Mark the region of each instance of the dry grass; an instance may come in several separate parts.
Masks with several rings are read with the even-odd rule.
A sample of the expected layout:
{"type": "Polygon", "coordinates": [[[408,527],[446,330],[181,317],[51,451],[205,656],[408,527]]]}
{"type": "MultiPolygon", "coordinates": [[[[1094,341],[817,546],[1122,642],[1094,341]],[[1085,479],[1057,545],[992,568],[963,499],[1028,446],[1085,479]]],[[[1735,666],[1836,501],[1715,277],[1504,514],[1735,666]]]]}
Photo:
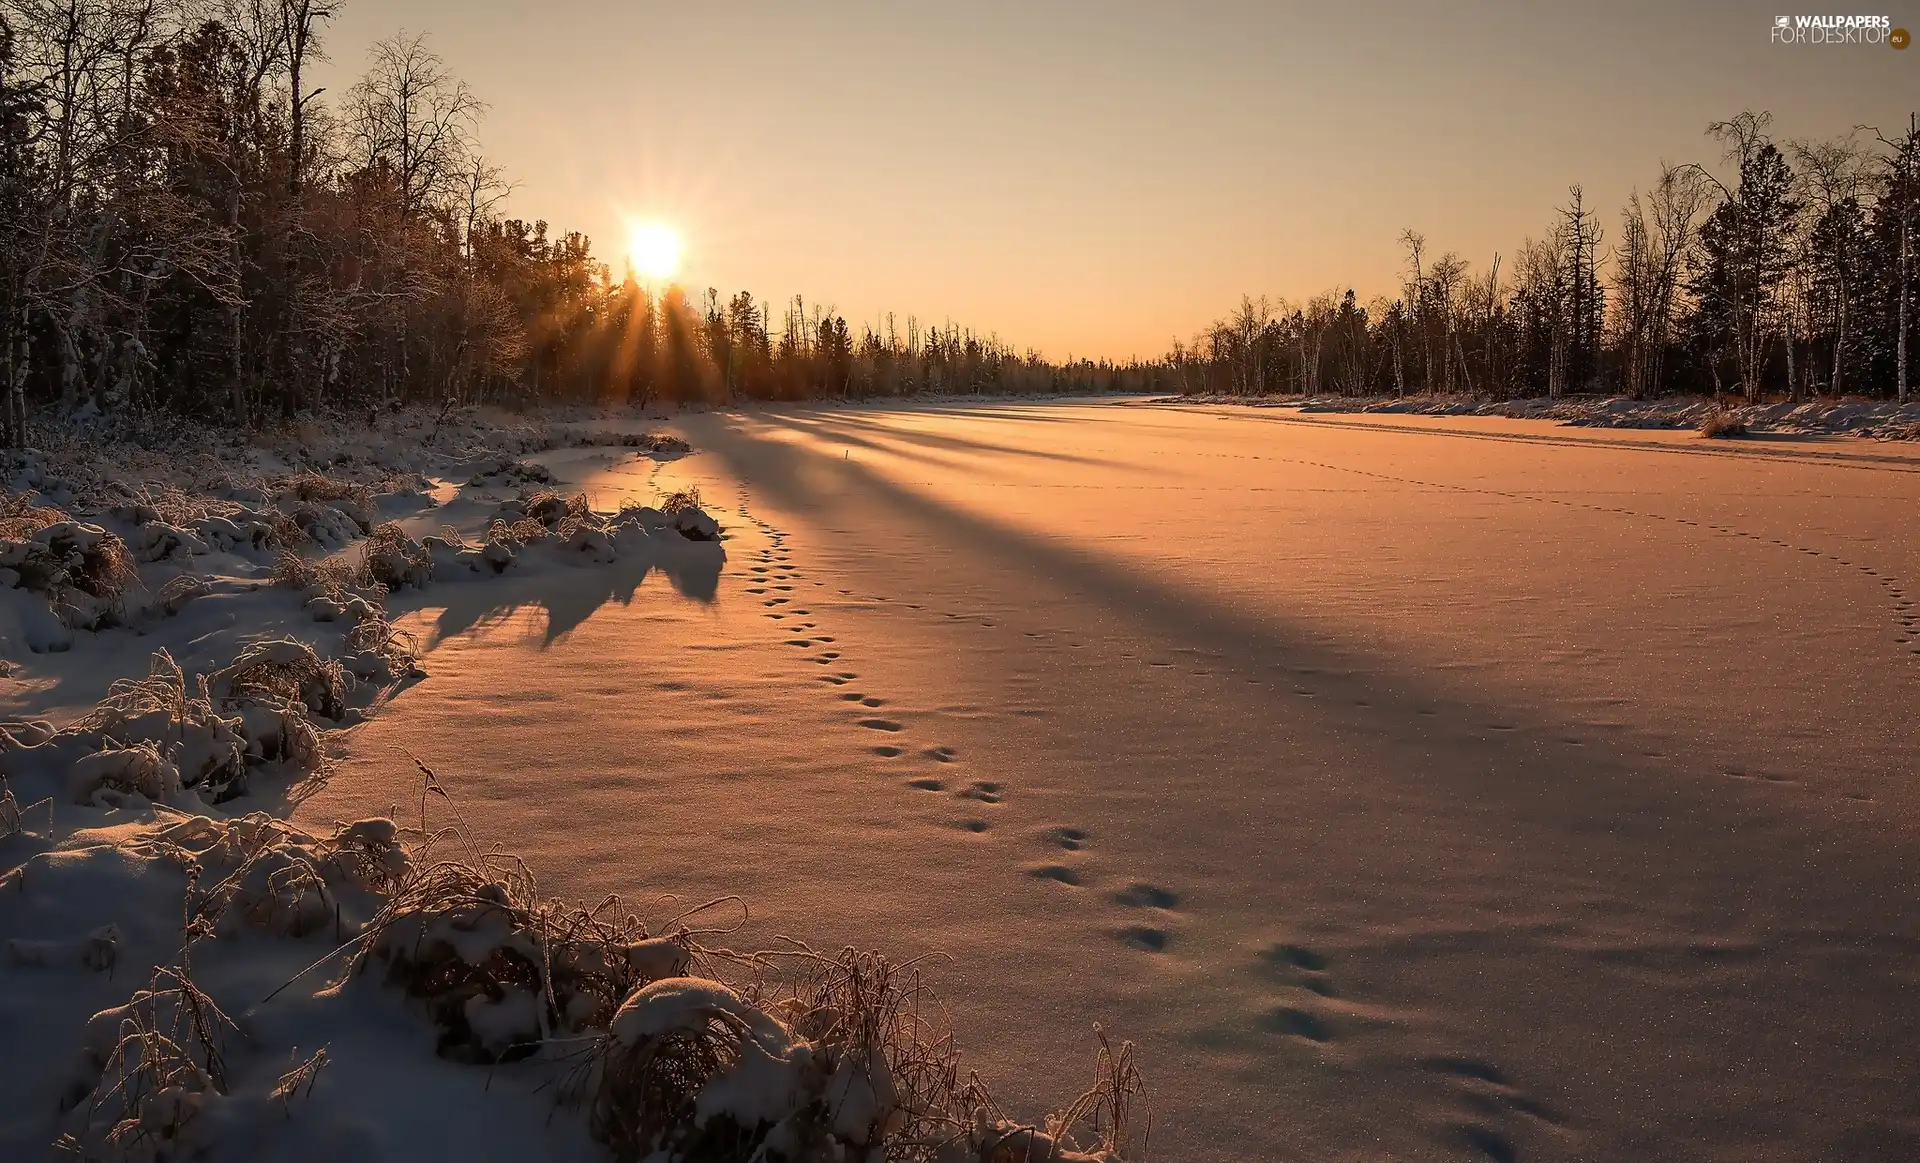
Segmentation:
{"type": "Polygon", "coordinates": [[[344,714],[347,680],[339,662],[320,658],[310,647],[295,640],[255,642],[233,663],[211,676],[211,688],[226,699],[250,699],[264,705],[294,704],[327,719],[336,721],[344,714]]]}
{"type": "Polygon", "coordinates": [[[227,1086],[223,1042],[237,1030],[233,1022],[194,982],[184,957],[181,966],[156,969],[148,988],[135,994],[128,1004],[94,1018],[107,1044],[97,1083],[80,1099],[79,1132],[62,1135],[55,1150],[85,1159],[168,1158],[192,1153],[193,1125],[206,1092],[225,1093],[227,1086]]]}
{"type": "Polygon", "coordinates": [[[1702,437],[1710,439],[1728,439],[1748,436],[1748,428],[1744,420],[1729,411],[1722,410],[1708,415],[1702,422],[1699,430],[1702,437]]]}
{"type": "Polygon", "coordinates": [[[384,961],[389,979],[424,1003],[438,1028],[442,1056],[485,1063],[532,1055],[547,1037],[613,1028],[616,1011],[651,983],[671,977],[716,1002],[643,1037],[596,1036],[577,1053],[557,1092],[562,1103],[587,1103],[590,1131],[624,1163],[666,1152],[677,1158],[739,1163],[768,1157],[774,1128],[694,1115],[702,1090],[742,1063],[804,1042],[809,1068],[793,1076],[804,1090],[779,1131],[783,1158],[865,1157],[919,1163],[965,1159],[993,1163],[1143,1158],[1147,1135],[1139,1115],[1144,1089],[1130,1043],[1115,1049],[1098,1028],[1097,1078],[1090,1088],[1038,1127],[1007,1120],[976,1075],[964,1071],[945,1014],[921,977],[920,966],[849,948],[829,957],[793,942],[773,951],[738,953],[701,942],[734,929],[693,930],[688,919],[737,899],[724,898],[682,913],[659,939],[611,896],[591,910],[541,898],[524,863],[475,849],[451,799],[432,770],[416,760],[423,775],[419,851],[359,940],[351,971],[384,961]],[[530,1028],[523,1042],[487,1044],[468,1019],[472,1011],[514,996],[537,998],[546,1034],[530,1028]],[[428,832],[428,804],[437,796],[453,812],[454,827],[428,832]],[[745,977],[742,987],[681,977],[694,968],[745,977]],[[440,844],[464,845],[464,856],[426,861],[440,844]]]}
{"type": "Polygon", "coordinates": [[[704,508],[700,492],[697,486],[689,486],[688,488],[674,491],[666,496],[659,507],[661,511],[669,515],[674,515],[684,510],[704,508]]]}
{"type": "Polygon", "coordinates": [[[49,526],[67,519],[67,515],[60,510],[35,504],[36,493],[0,495],[0,540],[25,540],[49,526]]]}
{"type": "MultiPolygon", "coordinates": [[[[744,959],[757,969],[792,978],[783,986],[757,982],[736,994],[716,982],[688,984],[708,988],[724,1003],[701,1008],[691,1020],[627,1044],[609,1036],[594,1054],[589,1130],[623,1163],[667,1155],[739,1163],[766,1157],[776,1130],[769,1126],[744,1126],[725,1117],[693,1118],[701,1091],[752,1055],[766,1055],[769,1031],[805,1040],[815,1092],[805,1095],[778,1129],[783,1152],[797,1146],[799,1158],[837,1158],[877,1148],[873,1157],[916,1163],[964,1158],[997,1163],[1144,1158],[1148,1128],[1139,1125],[1144,1086],[1129,1042],[1115,1050],[1098,1027],[1097,1079],[1089,1089],[1037,1127],[1006,1118],[977,1075],[963,1070],[945,1015],[921,978],[918,968],[850,947],[833,958],[793,947],[744,959]]],[[[709,959],[737,959],[696,945],[696,951],[709,959]]]]}
{"type": "Polygon", "coordinates": [[[18,557],[13,566],[21,575],[21,587],[58,597],[63,590],[72,589],[113,605],[140,582],[137,565],[123,538],[97,527],[70,521],[63,512],[15,502],[4,519],[12,529],[31,530],[16,540],[10,552],[18,557]]]}
{"type": "Polygon", "coordinates": [[[283,550],[277,558],[271,575],[274,585],[298,591],[315,591],[337,600],[345,596],[355,582],[355,571],[352,565],[340,558],[330,558],[311,560],[292,550],[283,550]]]}
{"type": "Polygon", "coordinates": [[[278,483],[279,488],[293,491],[300,501],[310,503],[323,503],[347,501],[369,510],[374,504],[374,493],[368,486],[334,479],[323,474],[309,471],[295,474],[282,478],[278,483]]]}
{"type": "Polygon", "coordinates": [[[378,587],[388,592],[424,584],[431,577],[432,558],[394,522],[385,522],[375,527],[366,538],[360,565],[354,576],[357,583],[364,587],[378,587]]]}
{"type": "Polygon", "coordinates": [[[330,1061],[327,1048],[323,1046],[305,1060],[297,1064],[279,1079],[270,1096],[281,1103],[283,1110],[290,1106],[295,1098],[310,1096],[321,1071],[330,1061]]]}

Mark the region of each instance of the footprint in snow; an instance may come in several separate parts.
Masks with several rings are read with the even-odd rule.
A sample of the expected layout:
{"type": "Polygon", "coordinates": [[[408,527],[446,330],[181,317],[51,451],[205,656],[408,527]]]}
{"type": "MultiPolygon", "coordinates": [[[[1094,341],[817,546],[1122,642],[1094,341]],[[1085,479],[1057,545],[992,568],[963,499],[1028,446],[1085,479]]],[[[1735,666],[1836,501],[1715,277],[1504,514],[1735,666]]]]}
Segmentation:
{"type": "Polygon", "coordinates": [[[1131,947],[1142,951],[1158,953],[1164,951],[1171,939],[1171,934],[1165,929],[1143,926],[1129,926],[1118,930],[1116,935],[1125,943],[1131,947]]]}
{"type": "Polygon", "coordinates": [[[1082,883],[1081,875],[1077,870],[1063,864],[1042,864],[1025,868],[1027,875],[1040,879],[1050,880],[1068,886],[1079,887],[1082,883]]]}
{"type": "Polygon", "coordinates": [[[865,718],[857,721],[857,725],[872,730],[890,732],[898,732],[904,729],[903,725],[891,720],[880,718],[865,718]]]}
{"type": "Polygon", "coordinates": [[[1001,800],[1001,784],[994,781],[975,781],[957,794],[962,798],[990,804],[998,804],[1001,800]]]}
{"type": "Polygon", "coordinates": [[[1291,1006],[1280,1006],[1270,1011],[1261,1018],[1261,1026],[1269,1032],[1317,1043],[1326,1043],[1333,1039],[1332,1030],[1322,1018],[1305,1009],[1291,1006]]]}
{"type": "Polygon", "coordinates": [[[1115,894],[1114,900],[1125,907],[1171,910],[1177,907],[1180,898],[1177,893],[1148,884],[1136,882],[1115,894]]]}
{"type": "Polygon", "coordinates": [[[1078,851],[1086,846],[1090,838],[1088,833],[1081,829],[1067,826],[1056,826],[1046,830],[1043,835],[1050,842],[1067,851],[1078,851]]]}
{"type": "Polygon", "coordinates": [[[1268,975],[1280,983],[1304,989],[1320,996],[1329,998],[1337,996],[1336,988],[1326,972],[1328,962],[1325,956],[1304,946],[1290,943],[1279,943],[1264,951],[1260,956],[1268,975]]]}

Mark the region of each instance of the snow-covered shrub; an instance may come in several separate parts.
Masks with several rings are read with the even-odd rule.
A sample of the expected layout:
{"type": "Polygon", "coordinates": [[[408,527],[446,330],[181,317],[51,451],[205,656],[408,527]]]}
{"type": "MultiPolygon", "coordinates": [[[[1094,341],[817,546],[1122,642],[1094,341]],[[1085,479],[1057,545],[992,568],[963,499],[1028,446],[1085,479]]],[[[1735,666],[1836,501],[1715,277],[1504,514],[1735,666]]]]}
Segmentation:
{"type": "Polygon", "coordinates": [[[1744,437],[1749,433],[1746,421],[1735,413],[1727,411],[1717,411],[1705,417],[1700,426],[1700,432],[1703,437],[1711,439],[1723,439],[1744,437]]]}
{"type": "Polygon", "coordinates": [[[380,684],[390,683],[417,671],[418,645],[410,634],[392,625],[381,610],[375,609],[361,617],[347,636],[346,647],[349,652],[341,661],[341,665],[356,678],[380,684]]]}
{"type": "Polygon", "coordinates": [[[330,508],[345,515],[361,535],[371,532],[375,521],[376,509],[373,492],[368,486],[335,479],[316,472],[304,472],[283,479],[278,483],[279,497],[283,507],[293,511],[298,507],[315,510],[330,508]],[[289,499],[296,504],[286,504],[289,499]]]}
{"type": "Polygon", "coordinates": [[[715,519],[698,508],[690,507],[681,509],[673,514],[673,527],[680,535],[688,540],[710,542],[720,540],[721,528],[715,519]]]}
{"type": "Polygon", "coordinates": [[[316,561],[291,550],[283,550],[276,559],[272,576],[275,585],[317,596],[327,596],[343,602],[349,588],[354,584],[354,568],[347,562],[337,558],[327,558],[316,561]]]}
{"type": "Polygon", "coordinates": [[[184,967],[158,970],[149,988],[136,992],[126,1004],[96,1014],[87,1025],[72,1096],[69,1129],[54,1146],[75,1158],[156,1161],[190,1157],[207,1148],[205,1106],[218,1101],[226,1087],[224,1045],[235,1028],[230,1019],[194,984],[184,967]]]}
{"type": "Polygon", "coordinates": [[[161,755],[159,750],[152,742],[142,741],[127,747],[108,747],[75,760],[68,770],[67,800],[74,804],[113,807],[123,806],[130,797],[142,797],[149,802],[170,803],[175,801],[183,789],[179,769],[161,755]]]}
{"type": "Polygon", "coordinates": [[[379,586],[390,592],[409,587],[423,588],[432,578],[433,558],[420,544],[405,534],[397,524],[388,522],[375,527],[367,539],[357,579],[363,586],[379,586]]]}
{"type": "Polygon", "coordinates": [[[0,494],[0,540],[15,541],[27,539],[48,526],[66,519],[66,514],[58,509],[34,504],[36,494],[30,492],[0,494]]]}
{"type": "Polygon", "coordinates": [[[230,513],[209,515],[194,521],[193,528],[201,539],[220,551],[252,550],[259,551],[273,548],[283,543],[285,530],[290,526],[297,531],[297,527],[282,514],[261,512],[245,508],[237,508],[230,513]]]}
{"type": "Polygon", "coordinates": [[[143,617],[150,618],[157,616],[163,618],[177,616],[188,604],[213,592],[213,584],[209,579],[193,574],[182,573],[164,583],[148,605],[142,611],[143,617]]]}
{"type": "Polygon", "coordinates": [[[654,1158],[690,1158],[706,1146],[715,1158],[831,1158],[824,1150],[809,1156],[807,1139],[820,1128],[795,1124],[814,1103],[806,1078],[817,1074],[811,1046],[787,1026],[717,981],[675,976],[650,983],[626,999],[612,1020],[591,1110],[591,1131],[623,1162],[654,1158]]]}
{"type": "Polygon", "coordinates": [[[337,924],[349,931],[376,911],[380,898],[405,876],[412,865],[392,820],[372,819],[339,826],[330,837],[320,837],[263,812],[223,820],[197,814],[175,820],[142,837],[139,848],[191,873],[187,912],[196,935],[228,935],[254,929],[296,939],[337,924]]]}
{"type": "Polygon", "coordinates": [[[553,479],[552,472],[543,465],[506,458],[499,458],[480,467],[468,481],[469,487],[502,488],[551,483],[553,479]]]}
{"type": "Polygon", "coordinates": [[[140,526],[136,536],[134,555],[138,561],[145,563],[188,558],[195,555],[205,555],[210,551],[207,542],[194,532],[155,520],[140,526]]]}
{"type": "Polygon", "coordinates": [[[430,535],[421,539],[420,546],[431,562],[432,577],[446,579],[469,575],[490,576],[504,571],[515,560],[512,548],[503,543],[490,541],[483,545],[469,544],[452,526],[445,526],[438,535],[430,535]]]}
{"type": "MultiPolygon", "coordinates": [[[[41,527],[19,540],[0,540],[0,578],[6,585],[44,594],[54,615],[68,628],[94,630],[117,623],[123,611],[123,596],[140,582],[136,564],[123,539],[98,526],[60,518],[41,527]]],[[[37,508],[31,516],[15,515],[16,528],[51,511],[37,508]]]]}
{"type": "Polygon", "coordinates": [[[76,736],[90,750],[113,740],[121,747],[148,744],[177,769],[180,786],[197,789],[217,802],[243,787],[248,755],[253,748],[245,732],[243,719],[217,711],[203,681],[190,693],[183,671],[164,649],[152,655],[146,677],[116,679],[104,701],[65,732],[42,745],[50,745],[63,738],[76,736]]]}
{"type": "Polygon", "coordinates": [[[344,547],[365,533],[366,529],[352,516],[332,504],[314,503],[300,503],[287,510],[286,516],[297,531],[297,537],[290,537],[285,530],[277,527],[276,534],[289,543],[310,542],[330,552],[344,547]]]}
{"type": "Polygon", "coordinates": [[[637,449],[660,459],[672,459],[691,453],[691,445],[679,438],[665,433],[642,433],[589,430],[575,434],[568,442],[575,447],[621,447],[637,449]]]}
{"type": "Polygon", "coordinates": [[[249,767],[282,760],[303,771],[316,768],[321,758],[320,739],[303,705],[272,690],[268,684],[231,693],[217,701],[204,680],[190,693],[183,672],[164,650],[153,655],[147,677],[117,680],[99,706],[62,731],[43,723],[9,724],[0,729],[0,772],[75,804],[112,807],[134,802],[134,796],[198,810],[198,804],[223,802],[245,792],[249,767]]]}
{"type": "Polygon", "coordinates": [[[924,994],[915,971],[849,948],[836,958],[798,952],[808,971],[784,996],[757,986],[743,992],[714,979],[678,977],[654,981],[628,996],[612,1020],[595,1062],[588,1127],[622,1162],[655,1158],[776,1159],[896,1159],[962,1163],[1040,1163],[1053,1160],[1118,1163],[1129,1144],[1131,1108],[1142,1089],[1129,1044],[1114,1052],[1102,1036],[1097,1084],[1040,1127],[1004,1119],[975,1079],[962,1080],[953,1040],[919,1007],[924,994]]]}
{"type": "Polygon", "coordinates": [[[388,979],[424,1004],[439,1033],[438,1051],[443,1057],[472,1062],[501,1062],[532,1055],[549,1034],[605,1026],[623,997],[643,982],[685,971],[691,954],[680,942],[650,937],[634,917],[611,922],[591,912],[539,901],[524,870],[507,863],[488,869],[448,860],[427,867],[401,881],[370,926],[378,934],[356,954],[356,972],[376,960],[386,964],[388,979]]]}
{"type": "Polygon", "coordinates": [[[339,663],[319,657],[311,646],[293,639],[265,640],[250,644],[233,663],[211,675],[211,691],[224,700],[248,700],[270,704],[281,701],[300,706],[325,719],[338,720],[344,712],[348,681],[339,663]]]}
{"type": "Polygon", "coordinates": [[[704,511],[698,487],[669,493],[659,508],[670,520],[670,525],[686,539],[698,541],[718,541],[723,530],[718,522],[704,511]]]}

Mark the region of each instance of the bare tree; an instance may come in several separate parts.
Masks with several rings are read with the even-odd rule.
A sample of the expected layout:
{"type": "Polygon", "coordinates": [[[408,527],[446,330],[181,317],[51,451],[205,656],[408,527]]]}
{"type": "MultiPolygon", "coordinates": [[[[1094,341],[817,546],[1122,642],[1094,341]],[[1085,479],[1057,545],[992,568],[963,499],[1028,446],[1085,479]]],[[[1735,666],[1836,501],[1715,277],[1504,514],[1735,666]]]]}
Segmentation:
{"type": "Polygon", "coordinates": [[[1614,254],[1613,275],[1618,311],[1614,326],[1624,359],[1626,387],[1632,397],[1639,399],[1659,389],[1682,277],[1696,244],[1698,219],[1709,198],[1709,188],[1691,168],[1663,165],[1660,179],[1644,199],[1636,189],[1622,212],[1622,242],[1614,254]]]}
{"type": "Polygon", "coordinates": [[[1860,200],[1870,187],[1872,176],[1870,158],[1859,143],[1857,130],[1831,141],[1794,140],[1788,147],[1797,164],[1803,200],[1812,219],[1801,233],[1809,252],[1797,266],[1797,273],[1823,268],[1832,280],[1831,365],[1828,391],[1836,395],[1842,391],[1848,336],[1849,310],[1857,264],[1856,239],[1865,224],[1860,219],[1860,200]]]}
{"type": "Polygon", "coordinates": [[[1915,219],[1920,216],[1920,116],[1910,115],[1909,129],[1897,139],[1891,139],[1876,129],[1870,131],[1889,152],[1884,160],[1887,189],[1883,211],[1895,214],[1898,239],[1895,273],[1897,306],[1895,333],[1896,355],[1896,392],[1898,401],[1904,405],[1909,397],[1909,343],[1915,219]]]}
{"type": "Polygon", "coordinates": [[[374,45],[369,71],[348,95],[347,122],[361,166],[390,172],[400,193],[402,214],[408,217],[457,197],[470,170],[478,121],[486,106],[452,74],[442,59],[426,48],[423,36],[400,36],[374,45]]]}

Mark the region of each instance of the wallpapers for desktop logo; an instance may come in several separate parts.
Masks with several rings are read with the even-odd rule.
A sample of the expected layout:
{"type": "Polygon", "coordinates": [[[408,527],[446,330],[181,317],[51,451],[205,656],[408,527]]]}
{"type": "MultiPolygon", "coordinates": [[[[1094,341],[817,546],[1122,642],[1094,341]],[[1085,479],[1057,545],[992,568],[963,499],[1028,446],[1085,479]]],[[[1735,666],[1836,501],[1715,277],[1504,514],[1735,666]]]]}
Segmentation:
{"type": "Polygon", "coordinates": [[[1894,27],[1891,17],[1883,15],[1782,15],[1774,18],[1771,34],[1771,43],[1801,46],[1885,46],[1903,50],[1910,46],[1911,36],[1907,29],[1894,27]]]}

